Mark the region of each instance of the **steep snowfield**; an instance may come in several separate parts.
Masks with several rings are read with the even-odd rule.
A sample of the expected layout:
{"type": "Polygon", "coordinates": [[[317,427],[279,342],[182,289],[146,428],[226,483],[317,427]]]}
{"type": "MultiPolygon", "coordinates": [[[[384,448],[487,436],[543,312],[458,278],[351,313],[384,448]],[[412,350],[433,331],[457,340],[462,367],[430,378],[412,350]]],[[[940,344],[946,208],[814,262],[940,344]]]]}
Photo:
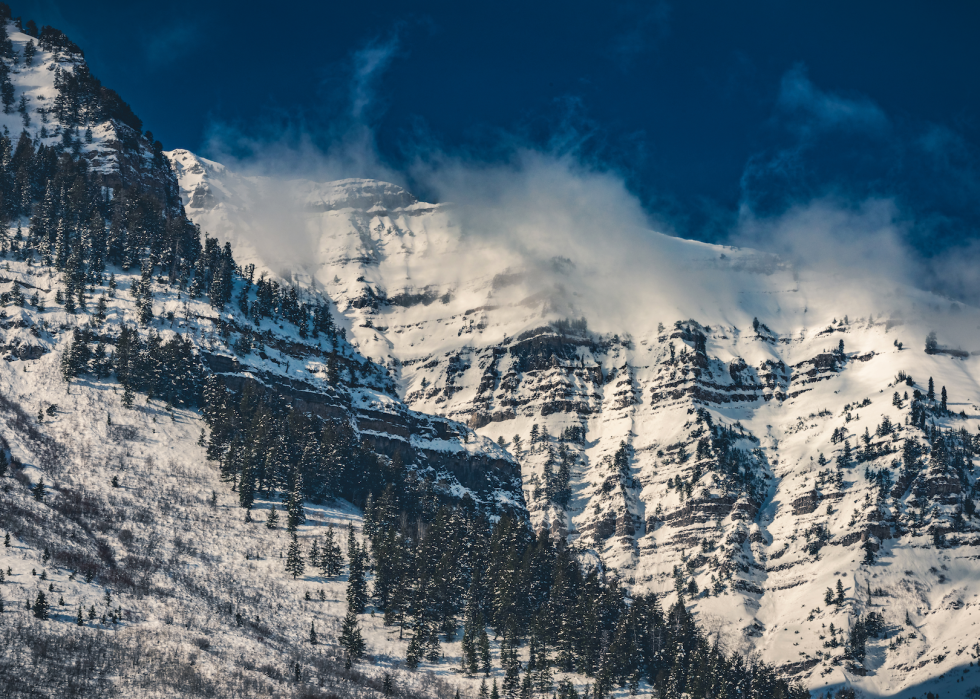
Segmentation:
{"type": "MultiPolygon", "coordinates": [[[[373,696],[387,673],[405,696],[448,696],[458,687],[474,695],[479,680],[458,676],[459,642],[444,645],[445,659],[410,673],[403,668],[407,641],[372,612],[360,618],[369,656],[348,675],[336,644],[346,607],[346,575],[327,580],[310,568],[296,581],[285,574],[283,556],[290,539],[282,526],[271,530],[265,526],[267,511],[282,501],[256,500],[251,523],[198,441],[205,428],[200,414],[138,397],[133,408],[124,408],[122,388],[113,379],[63,381],[60,364],[74,325],[92,320],[89,311],[69,315],[55,303],[56,280],[47,269],[7,260],[0,269],[0,292],[12,291],[14,279],[43,305],[8,306],[0,312],[3,359],[0,363],[0,433],[21,465],[2,479],[0,519],[23,533],[0,550],[4,580],[0,592],[5,608],[0,628],[6,668],[20,667],[9,679],[11,691],[28,692],[30,687],[61,686],[51,674],[80,663],[96,670],[74,677],[72,686],[88,695],[172,696],[172,692],[291,696],[332,688],[344,696],[373,696]],[[57,624],[37,622],[23,607],[45,591],[57,624]],[[56,644],[46,664],[31,670],[39,642],[56,644]],[[34,501],[26,491],[43,478],[47,488],[43,503],[34,501]],[[316,647],[308,644],[311,623],[321,639],[316,647]],[[82,608],[84,631],[75,628],[77,609],[82,608]],[[76,571],[98,570],[93,581],[76,571]]],[[[179,332],[195,339],[201,351],[228,352],[216,322],[220,316],[204,301],[179,298],[176,289],[155,286],[156,333],[179,332]],[[176,314],[173,325],[163,320],[167,308],[176,314]]],[[[360,538],[362,519],[359,509],[343,501],[331,505],[305,504],[307,523],[297,531],[305,554],[332,524],[346,557],[346,527],[352,523],[360,538]]],[[[302,363],[267,346],[265,360],[254,353],[240,358],[242,376],[282,375],[287,360],[293,360],[291,374],[328,393],[314,357],[302,363]]],[[[111,297],[103,331],[111,332],[124,322],[136,326],[136,308],[128,290],[140,277],[115,270],[119,288],[111,297]]],[[[416,448],[507,457],[496,444],[482,439],[430,439],[415,435],[416,448]]],[[[352,391],[353,410],[405,416],[406,407],[383,390],[363,386],[352,391]]],[[[263,320],[265,328],[298,342],[296,334],[263,320]]],[[[510,509],[522,509],[512,492],[499,491],[510,509]]],[[[457,497],[468,490],[455,484],[457,497]]]]}
{"type": "Polygon", "coordinates": [[[867,467],[894,473],[906,437],[924,444],[922,431],[908,424],[913,390],[925,391],[928,378],[949,389],[949,415],[930,414],[930,423],[976,436],[980,406],[980,347],[980,313],[968,307],[882,279],[798,270],[762,252],[713,246],[649,233],[646,246],[610,252],[602,246],[536,249],[531,229],[524,247],[509,238],[468,234],[458,207],[420,203],[396,185],[362,180],[281,182],[237,173],[180,149],[168,154],[177,172],[188,215],[211,234],[231,241],[247,261],[326,294],[335,302],[357,350],[393,370],[401,394],[414,409],[467,421],[484,435],[504,441],[521,462],[532,520],[599,552],[605,562],[638,588],[673,594],[675,566],[702,591],[693,601],[702,622],[733,650],[754,651],[807,681],[813,690],[850,683],[874,695],[914,696],[937,688],[979,656],[975,621],[980,605],[980,520],[967,516],[965,529],[951,533],[963,500],[976,497],[974,459],[966,466],[966,483],[935,486],[944,476],[924,469],[915,482],[883,501],[867,467]],[[698,410],[704,408],[714,424],[733,428],[757,478],[747,491],[709,470],[692,473],[698,439],[707,432],[698,410]],[[861,673],[842,665],[826,628],[851,628],[856,619],[873,611],[885,616],[884,637],[871,641],[861,673]],[[572,498],[566,510],[535,494],[550,452],[561,443],[573,453],[572,498]],[[843,427],[855,452],[867,427],[878,452],[871,460],[845,468],[840,487],[831,484],[835,458],[845,446],[831,437],[843,427]],[[927,354],[921,349],[929,331],[967,355],[927,354]],[[827,609],[822,596],[841,580],[847,603],[827,609]],[[622,443],[629,449],[628,473],[617,473],[612,459],[622,443]],[[551,442],[528,447],[534,424],[550,433],[551,442]],[[828,543],[814,555],[806,547],[822,526],[828,543]],[[934,548],[932,530],[950,533],[952,547],[934,548]],[[584,440],[557,440],[570,427],[584,429],[584,440]],[[920,529],[909,529],[908,520],[919,509],[927,513],[920,529]],[[590,331],[554,322],[585,317],[590,331]],[[885,415],[898,429],[875,435],[885,415]],[[874,565],[862,564],[867,546],[876,549],[874,565]],[[913,376],[915,384],[896,383],[899,370],[913,376]],[[817,465],[821,452],[831,464],[817,465]]]}

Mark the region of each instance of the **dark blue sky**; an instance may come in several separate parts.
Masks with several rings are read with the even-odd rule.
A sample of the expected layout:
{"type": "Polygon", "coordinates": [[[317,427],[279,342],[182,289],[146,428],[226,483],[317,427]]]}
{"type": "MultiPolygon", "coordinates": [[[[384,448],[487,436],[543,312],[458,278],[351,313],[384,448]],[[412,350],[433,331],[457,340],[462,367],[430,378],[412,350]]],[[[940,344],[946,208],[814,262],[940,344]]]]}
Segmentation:
{"type": "Polygon", "coordinates": [[[270,138],[288,124],[324,146],[352,127],[368,127],[383,161],[397,170],[432,146],[481,159],[503,158],[516,142],[562,151],[620,171],[651,213],[687,236],[718,240],[741,203],[766,214],[830,192],[853,202],[871,196],[894,197],[910,222],[909,237],[924,253],[978,237],[980,222],[980,40],[980,4],[971,2],[592,2],[403,3],[93,2],[11,2],[13,13],[61,28],[84,49],[94,73],[123,96],[166,147],[203,151],[217,124],[257,138],[270,138]]]}

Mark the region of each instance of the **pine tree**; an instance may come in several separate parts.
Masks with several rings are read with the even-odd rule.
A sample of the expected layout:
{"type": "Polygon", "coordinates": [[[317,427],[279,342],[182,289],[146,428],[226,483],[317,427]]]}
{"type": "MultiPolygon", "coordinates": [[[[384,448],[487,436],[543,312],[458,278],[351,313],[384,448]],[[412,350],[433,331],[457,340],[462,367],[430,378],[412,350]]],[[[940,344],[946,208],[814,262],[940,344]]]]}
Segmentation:
{"type": "Polygon", "coordinates": [[[931,401],[935,400],[935,393],[934,382],[933,377],[929,377],[928,385],[927,398],[931,401]]]}
{"type": "Polygon", "coordinates": [[[45,497],[45,486],[43,476],[42,476],[31,490],[33,498],[39,502],[43,502],[45,497]]]}
{"type": "Polygon", "coordinates": [[[406,666],[411,669],[415,669],[423,658],[430,633],[427,625],[424,620],[417,621],[413,630],[413,635],[408,645],[406,652],[406,666]]]}
{"type": "Polygon", "coordinates": [[[363,656],[365,648],[365,644],[358,624],[357,617],[353,610],[348,609],[342,627],[339,644],[346,651],[345,668],[350,669],[351,665],[363,656]]]}
{"type": "Polygon", "coordinates": [[[836,585],[836,596],[834,602],[838,607],[843,606],[845,599],[845,591],[841,580],[839,578],[836,585]]]}
{"type": "Polygon", "coordinates": [[[254,471],[251,461],[251,459],[247,459],[245,466],[242,470],[241,479],[239,485],[239,502],[240,506],[248,511],[252,508],[254,501],[255,484],[254,471]]]}
{"type": "Polygon", "coordinates": [[[487,684],[485,679],[481,681],[480,688],[478,694],[478,699],[489,699],[489,694],[487,684]]]}
{"type": "Polygon", "coordinates": [[[32,607],[31,607],[34,617],[40,620],[48,620],[49,616],[49,606],[45,595],[43,591],[39,591],[32,607]]]}
{"type": "Polygon", "coordinates": [[[491,665],[491,653],[488,635],[484,626],[480,631],[479,648],[481,668],[486,676],[489,676],[491,665]]]}
{"type": "Polygon", "coordinates": [[[122,401],[123,406],[130,410],[133,406],[135,396],[132,387],[128,381],[124,385],[124,391],[122,401]]]}
{"type": "Polygon", "coordinates": [[[320,569],[322,574],[326,577],[334,577],[340,574],[343,568],[343,556],[341,550],[334,537],[334,529],[332,524],[328,528],[320,556],[320,569]]]}
{"type": "Polygon", "coordinates": [[[358,614],[363,613],[367,600],[367,585],[365,580],[364,553],[358,545],[354,536],[353,526],[349,526],[348,543],[349,570],[348,579],[347,596],[348,608],[358,614]]]}
{"type": "Polygon", "coordinates": [[[316,632],[315,627],[313,622],[311,622],[311,626],[309,636],[309,643],[314,646],[318,644],[318,637],[316,632]]]}
{"type": "Polygon", "coordinates": [[[266,527],[269,529],[274,529],[278,525],[279,517],[274,504],[273,503],[272,507],[267,516],[266,527]]]}
{"type": "Polygon", "coordinates": [[[293,472],[292,477],[292,484],[286,506],[287,514],[287,530],[294,533],[298,527],[305,522],[305,516],[302,505],[303,499],[302,495],[303,483],[302,475],[300,469],[296,468],[293,472]]]}
{"type": "Polygon", "coordinates": [[[947,391],[945,385],[941,389],[941,409],[944,413],[947,412],[947,391]]]}
{"type": "MultiPolygon", "coordinates": [[[[526,672],[520,684],[520,699],[533,699],[533,684],[531,672],[526,672]]],[[[514,671],[519,672],[519,667],[514,671]]]]}
{"type": "Polygon", "coordinates": [[[316,539],[314,539],[311,546],[309,555],[309,559],[311,567],[316,568],[320,568],[320,559],[321,555],[319,547],[316,539]]]}
{"type": "Polygon", "coordinates": [[[305,566],[301,549],[295,533],[293,533],[291,542],[287,553],[285,569],[287,573],[291,574],[294,579],[303,574],[305,570],[305,566]]]}
{"type": "Polygon", "coordinates": [[[76,625],[81,627],[84,623],[82,609],[80,605],[79,605],[76,618],[76,625]]]}

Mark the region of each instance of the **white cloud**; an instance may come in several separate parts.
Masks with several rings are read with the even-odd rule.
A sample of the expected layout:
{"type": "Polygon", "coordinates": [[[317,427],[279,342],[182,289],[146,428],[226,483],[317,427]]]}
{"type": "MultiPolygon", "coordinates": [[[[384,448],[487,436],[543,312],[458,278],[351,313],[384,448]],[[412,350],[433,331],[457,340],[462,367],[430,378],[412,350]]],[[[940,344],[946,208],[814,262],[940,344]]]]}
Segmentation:
{"type": "Polygon", "coordinates": [[[355,120],[360,121],[364,118],[365,114],[376,98],[375,83],[397,54],[399,47],[399,40],[397,34],[389,39],[384,41],[377,39],[353,54],[353,71],[351,89],[351,115],[355,120]]]}
{"type": "Polygon", "coordinates": [[[888,120],[883,111],[871,100],[863,96],[848,97],[819,89],[809,78],[806,67],[802,64],[797,64],[783,75],[776,104],[776,117],[801,134],[834,129],[861,130],[875,131],[887,128],[888,120]]]}

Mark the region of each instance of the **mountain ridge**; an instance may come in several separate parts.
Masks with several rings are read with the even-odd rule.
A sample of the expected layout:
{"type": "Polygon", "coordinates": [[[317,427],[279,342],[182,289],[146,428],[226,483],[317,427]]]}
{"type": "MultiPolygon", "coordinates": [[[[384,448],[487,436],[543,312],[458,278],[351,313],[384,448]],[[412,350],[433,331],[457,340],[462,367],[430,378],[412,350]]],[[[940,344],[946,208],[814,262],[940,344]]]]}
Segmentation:
{"type": "MultiPolygon", "coordinates": [[[[944,472],[902,475],[889,454],[899,453],[902,433],[927,452],[935,430],[910,427],[911,410],[955,431],[971,423],[979,399],[975,360],[967,351],[955,364],[906,345],[919,344],[950,306],[947,300],[908,288],[875,301],[865,286],[835,314],[834,303],[861,285],[795,268],[766,253],[659,238],[652,245],[683,261],[695,284],[707,274],[748,279],[730,311],[716,310],[699,322],[684,314],[684,303],[657,312],[667,322],[645,332],[623,325],[618,333],[589,330],[594,313],[576,314],[577,261],[557,254],[549,271],[494,250],[467,282],[439,281],[439,268],[428,260],[442,258],[448,270],[466,269],[465,231],[453,225],[452,204],[423,206],[424,214],[410,216],[386,207],[307,213],[291,221],[321,257],[303,260],[304,278],[330,295],[360,349],[395,371],[401,396],[419,410],[455,417],[507,445],[520,459],[533,523],[598,551],[610,567],[639,587],[669,595],[678,578],[702,592],[692,603],[700,616],[733,647],[757,651],[789,672],[806,676],[809,684],[843,682],[891,693],[931,675],[931,668],[879,664],[863,670],[870,681],[837,670],[841,663],[816,640],[814,609],[835,578],[818,562],[833,549],[839,567],[869,581],[881,571],[862,562],[883,555],[900,560],[918,546],[906,523],[919,511],[933,512],[919,537],[956,536],[967,553],[980,543],[976,520],[964,525],[958,514],[975,495],[974,434],[957,433],[968,460],[957,477],[944,472]],[[955,389],[971,417],[932,412],[923,383],[906,386],[894,377],[907,371],[919,377],[928,372],[955,389]],[[556,506],[552,489],[560,463],[570,455],[568,507],[556,506]],[[832,462],[842,454],[837,430],[846,430],[848,448],[861,453],[834,477],[832,462]],[[815,603],[788,610],[778,598],[803,585],[815,603]],[[784,641],[782,626],[810,635],[803,652],[784,641]],[[868,505],[886,471],[891,504],[868,505]],[[875,308],[874,316],[849,320],[847,310],[875,308]],[[899,388],[923,398],[900,397],[889,407],[888,397],[899,388]],[[874,402],[874,422],[856,416],[874,402]],[[858,433],[865,424],[878,435],[867,439],[858,433]],[[837,521],[846,507],[854,511],[850,522],[837,521]],[[530,447],[514,446],[514,432],[530,447]],[[826,453],[830,466],[817,466],[826,453]],[[736,482],[751,474],[747,487],[736,482]]],[[[221,236],[229,225],[206,206],[189,207],[187,214],[221,236]]],[[[877,609],[871,596],[851,601],[850,623],[877,609]]],[[[976,323],[976,310],[959,305],[965,327],[976,323]]],[[[709,289],[733,288],[725,279],[709,281],[709,289]]],[[[968,591],[974,574],[963,571],[959,580],[968,591]]]]}

